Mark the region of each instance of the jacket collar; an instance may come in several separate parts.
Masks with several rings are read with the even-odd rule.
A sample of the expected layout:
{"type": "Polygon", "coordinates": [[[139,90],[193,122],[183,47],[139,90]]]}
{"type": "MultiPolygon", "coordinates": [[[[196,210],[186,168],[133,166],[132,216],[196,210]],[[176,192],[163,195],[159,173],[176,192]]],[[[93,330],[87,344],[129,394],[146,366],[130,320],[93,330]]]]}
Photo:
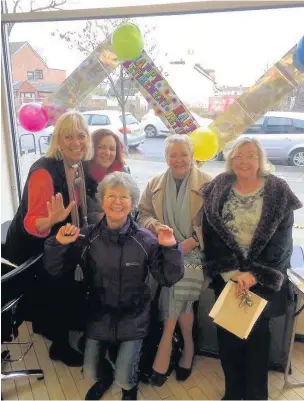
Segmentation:
{"type": "MultiPolygon", "coordinates": [[[[202,207],[203,203],[203,200],[200,194],[200,191],[207,180],[204,177],[199,169],[194,165],[191,167],[191,171],[189,179],[190,201],[191,215],[191,219],[195,218],[197,214],[202,207]]],[[[156,215],[157,219],[163,223],[163,201],[169,169],[165,173],[161,175],[155,184],[151,189],[152,193],[152,201],[156,215]]]]}
{"type": "MultiPolygon", "coordinates": [[[[264,191],[262,213],[261,217],[253,237],[251,246],[248,255],[248,260],[256,260],[276,231],[279,225],[286,216],[286,214],[302,207],[301,203],[291,190],[285,181],[271,174],[265,177],[264,191]]],[[[204,201],[204,211],[208,222],[227,245],[240,257],[245,259],[237,243],[223,222],[221,215],[223,205],[235,181],[235,175],[228,173],[222,173],[206,186],[202,192],[202,196],[204,201]]]]}
{"type": "Polygon", "coordinates": [[[98,223],[98,227],[100,235],[104,238],[108,239],[111,242],[116,244],[123,245],[125,242],[128,236],[134,231],[136,231],[136,226],[133,221],[131,217],[128,217],[125,223],[118,229],[112,229],[107,226],[106,216],[104,216],[102,220],[98,223]]]}

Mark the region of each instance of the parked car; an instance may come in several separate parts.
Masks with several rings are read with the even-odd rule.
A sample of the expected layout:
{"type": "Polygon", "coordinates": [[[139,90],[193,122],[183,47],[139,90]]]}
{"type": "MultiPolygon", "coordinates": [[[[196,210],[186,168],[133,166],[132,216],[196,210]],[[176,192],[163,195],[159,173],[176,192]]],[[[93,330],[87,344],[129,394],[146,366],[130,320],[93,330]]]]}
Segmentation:
{"type": "MultiPolygon", "coordinates": [[[[299,167],[304,167],[304,113],[298,112],[287,112],[273,111],[267,113],[257,121],[243,134],[238,138],[257,138],[265,150],[268,160],[275,162],[281,162],[299,167]]],[[[222,154],[218,154],[217,159],[221,160],[232,146],[231,143],[224,151],[222,154]]]]}
{"type": "MultiPolygon", "coordinates": [[[[123,133],[123,129],[122,116],[121,112],[116,110],[95,110],[93,111],[87,111],[82,113],[87,121],[89,126],[90,132],[93,132],[98,129],[102,128],[109,129],[116,133],[119,137],[122,144],[124,143],[123,133]]],[[[126,113],[126,130],[128,142],[128,146],[131,148],[136,148],[145,141],[146,136],[144,132],[141,131],[139,122],[135,118],[131,113],[126,113]]]]}
{"type": "MultiPolygon", "coordinates": [[[[141,122],[141,128],[142,132],[145,132],[147,137],[166,136],[170,135],[170,131],[162,121],[155,113],[152,108],[147,114],[142,117],[141,122]]],[[[212,120],[207,118],[203,118],[192,112],[193,116],[201,126],[207,126],[212,123],[212,120]]]]}

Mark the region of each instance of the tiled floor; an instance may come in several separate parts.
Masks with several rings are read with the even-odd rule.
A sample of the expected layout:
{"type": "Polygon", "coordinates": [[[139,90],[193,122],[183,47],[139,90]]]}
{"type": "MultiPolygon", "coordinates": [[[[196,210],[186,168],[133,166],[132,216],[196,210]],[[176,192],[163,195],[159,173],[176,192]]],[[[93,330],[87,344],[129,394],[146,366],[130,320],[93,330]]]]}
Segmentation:
{"type": "MultiPolygon", "coordinates": [[[[48,349],[50,342],[37,334],[32,334],[30,324],[23,324],[19,330],[19,341],[27,341],[30,333],[34,341],[34,345],[23,362],[12,363],[12,369],[39,368],[44,370],[45,378],[41,381],[35,379],[19,379],[15,382],[9,380],[2,382],[2,394],[4,400],[65,400],[83,400],[86,393],[91,383],[83,379],[80,368],[70,368],[59,362],[54,362],[48,358],[48,349]]],[[[154,400],[161,399],[218,400],[223,396],[224,388],[224,377],[219,361],[215,359],[197,356],[195,360],[192,376],[182,384],[175,381],[174,372],[162,388],[158,388],[148,385],[140,384],[138,399],[154,400]]],[[[291,390],[283,390],[283,374],[270,371],[269,376],[269,395],[271,399],[304,400],[304,387],[291,390]]],[[[297,381],[304,381],[304,343],[295,343],[292,362],[293,373],[292,378],[297,381]]],[[[115,400],[121,398],[120,389],[113,385],[102,399],[115,400]]],[[[20,350],[20,346],[10,346],[12,357],[18,357],[20,350]]]]}

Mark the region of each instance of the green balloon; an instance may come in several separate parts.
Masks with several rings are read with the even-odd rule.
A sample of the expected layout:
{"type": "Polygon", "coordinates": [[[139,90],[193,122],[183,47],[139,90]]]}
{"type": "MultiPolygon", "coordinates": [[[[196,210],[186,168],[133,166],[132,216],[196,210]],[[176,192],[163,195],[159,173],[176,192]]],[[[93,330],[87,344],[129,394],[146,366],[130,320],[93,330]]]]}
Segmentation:
{"type": "Polygon", "coordinates": [[[119,59],[123,61],[134,60],[140,56],[144,47],[144,40],[140,30],[135,24],[129,23],[125,23],[116,28],[112,36],[112,46],[114,51],[119,59]]]}

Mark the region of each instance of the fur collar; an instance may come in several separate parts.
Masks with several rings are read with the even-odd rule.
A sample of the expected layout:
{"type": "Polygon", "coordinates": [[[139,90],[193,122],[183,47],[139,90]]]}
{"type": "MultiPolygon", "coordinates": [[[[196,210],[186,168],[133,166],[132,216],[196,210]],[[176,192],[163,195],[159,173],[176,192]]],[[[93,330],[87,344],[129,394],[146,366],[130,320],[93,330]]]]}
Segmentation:
{"type": "Polygon", "coordinates": [[[255,232],[246,263],[242,253],[237,243],[225,225],[221,217],[221,213],[223,205],[235,181],[235,175],[226,172],[219,175],[211,182],[205,186],[202,192],[202,196],[204,201],[204,210],[209,223],[222,239],[235,253],[239,260],[242,260],[244,264],[257,259],[277,229],[279,225],[288,213],[302,207],[303,206],[284,180],[273,175],[272,174],[265,176],[264,195],[262,214],[260,221],[255,232]]]}

